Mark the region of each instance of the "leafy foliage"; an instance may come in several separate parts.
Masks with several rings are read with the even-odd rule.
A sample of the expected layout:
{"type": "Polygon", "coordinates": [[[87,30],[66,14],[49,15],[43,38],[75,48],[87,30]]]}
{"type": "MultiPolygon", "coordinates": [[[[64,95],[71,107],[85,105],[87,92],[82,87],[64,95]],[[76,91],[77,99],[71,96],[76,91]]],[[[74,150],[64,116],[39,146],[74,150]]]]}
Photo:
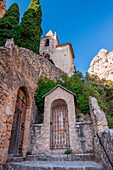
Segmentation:
{"type": "Polygon", "coordinates": [[[108,126],[111,128],[113,128],[113,116],[107,115],[108,126]]]}
{"type": "Polygon", "coordinates": [[[40,112],[43,113],[44,109],[44,102],[42,97],[47,93],[53,88],[55,87],[57,83],[52,80],[51,80],[46,77],[42,78],[40,78],[38,82],[38,86],[36,90],[35,99],[37,105],[40,112]]]}
{"type": "Polygon", "coordinates": [[[32,155],[32,151],[28,150],[30,151],[27,151],[26,156],[32,155]]]}
{"type": "Polygon", "coordinates": [[[107,81],[103,79],[101,81],[97,76],[93,77],[90,77],[90,75],[88,78],[88,82],[93,86],[100,95],[100,98],[98,99],[98,103],[101,104],[102,108],[105,108],[102,110],[106,110],[107,116],[108,124],[110,128],[113,128],[113,82],[111,81],[107,81]],[[100,102],[103,101],[104,101],[104,106],[103,103],[100,102]]]}
{"type": "Polygon", "coordinates": [[[19,47],[23,47],[31,50],[37,53],[39,53],[40,38],[42,33],[41,24],[42,18],[42,14],[41,7],[39,1],[40,0],[32,0],[28,9],[24,14],[21,22],[15,37],[15,44],[19,46],[19,47]]]}
{"type": "Polygon", "coordinates": [[[113,128],[113,82],[111,81],[99,80],[99,78],[98,77],[92,78],[88,77],[88,74],[85,78],[80,72],[76,72],[72,77],[67,77],[69,76],[63,75],[62,74],[61,79],[56,82],[47,78],[41,78],[38,83],[38,87],[36,91],[35,97],[36,103],[41,114],[43,113],[44,109],[44,102],[42,98],[42,96],[43,96],[58,84],[60,84],[64,87],[76,94],[77,98],[77,107],[81,109],[83,113],[89,113],[89,96],[93,96],[96,97],[101,108],[101,109],[107,113],[107,118],[109,127],[112,128],[113,128]]]}
{"type": "Polygon", "coordinates": [[[63,153],[66,154],[72,154],[73,153],[72,149],[68,149],[63,153]]]}
{"type": "Polygon", "coordinates": [[[3,18],[0,19],[0,46],[1,46],[5,45],[6,39],[14,38],[16,32],[19,24],[19,8],[17,4],[15,3],[11,5],[11,6],[6,12],[3,18]]]}
{"type": "Polygon", "coordinates": [[[43,96],[58,84],[60,84],[64,87],[76,94],[77,98],[77,107],[81,109],[83,113],[89,113],[89,96],[93,96],[97,98],[100,102],[100,106],[105,110],[106,108],[103,101],[101,99],[100,95],[92,85],[87,83],[87,85],[85,82],[80,75],[81,74],[76,73],[71,77],[65,76],[67,75],[62,75],[60,80],[59,80],[56,82],[47,78],[41,78],[38,83],[38,86],[36,90],[35,99],[37,106],[41,114],[44,110],[44,103],[42,97],[43,96]]]}

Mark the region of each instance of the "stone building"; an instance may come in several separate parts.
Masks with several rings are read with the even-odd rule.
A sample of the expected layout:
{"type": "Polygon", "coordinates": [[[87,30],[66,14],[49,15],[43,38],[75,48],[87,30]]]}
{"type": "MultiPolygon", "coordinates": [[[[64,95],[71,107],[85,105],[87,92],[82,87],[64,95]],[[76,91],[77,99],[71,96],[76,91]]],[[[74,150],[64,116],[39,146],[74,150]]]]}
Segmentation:
{"type": "Polygon", "coordinates": [[[4,15],[6,11],[6,0],[0,0],[0,17],[1,19],[4,15]]]}
{"type": "MultiPolygon", "coordinates": [[[[22,48],[15,46],[13,40],[8,40],[4,47],[0,47],[0,163],[1,165],[5,164],[7,160],[13,159],[13,161],[17,160],[21,161],[28,160],[38,160],[57,160],[62,156],[63,161],[67,160],[71,161],[80,160],[82,159],[83,168],[86,161],[93,160],[93,166],[89,161],[87,167],[92,167],[92,169],[101,170],[112,170],[111,164],[109,160],[113,161],[113,152],[111,148],[113,147],[113,135],[112,131],[108,128],[105,114],[99,107],[96,99],[91,97],[90,100],[90,115],[84,115],[81,111],[77,109],[76,104],[76,95],[70,91],[60,85],[58,85],[43,97],[45,102],[44,109],[44,120],[43,124],[37,124],[37,108],[34,99],[35,90],[37,86],[37,82],[40,76],[45,76],[51,78],[49,79],[57,80],[64,72],[58,68],[52,63],[47,59],[42,56],[36,54],[28,49],[22,48]],[[72,149],[73,154],[69,156],[63,154],[67,149],[72,149]],[[28,151],[32,152],[31,157],[26,157],[26,154],[28,151]],[[96,164],[95,159],[102,164],[96,164]]],[[[17,170],[26,163],[22,161],[22,164],[16,163],[8,164],[8,170],[17,170]]],[[[28,164],[22,168],[25,170],[33,169],[28,164]]],[[[76,161],[74,165],[75,167],[76,161]]]]}
{"type": "Polygon", "coordinates": [[[5,46],[0,48],[0,164],[3,164],[7,159],[8,154],[18,155],[26,155],[27,150],[29,150],[31,138],[30,133],[30,127],[31,123],[35,122],[36,118],[37,110],[34,99],[35,89],[36,89],[38,80],[40,76],[45,76],[55,80],[63,73],[60,69],[56,68],[53,64],[46,59],[34,53],[29,50],[15,46],[13,40],[8,40],[5,46]]]}
{"type": "Polygon", "coordinates": [[[59,68],[65,72],[70,76],[72,76],[73,75],[75,71],[74,62],[74,53],[72,47],[72,45],[70,43],[60,44],[57,36],[56,33],[52,34],[54,33],[50,30],[41,40],[40,45],[40,55],[44,56],[44,57],[52,60],[55,65],[55,66],[59,68]]]}
{"type": "Polygon", "coordinates": [[[65,150],[70,149],[75,153],[82,153],[93,152],[93,135],[92,137],[93,131],[92,124],[90,118],[86,121],[82,120],[82,122],[81,122],[77,120],[76,105],[75,107],[76,99],[76,95],[70,91],[60,85],[58,85],[54,88],[44,96],[44,104],[45,102],[44,111],[44,123],[39,125],[35,124],[33,125],[33,129],[32,148],[32,152],[35,154],[41,152],[56,154],[60,153],[63,154],[65,150]],[[84,142],[80,142],[82,137],[83,138],[84,142]],[[39,129],[37,131],[37,128],[41,128],[39,129]],[[82,136],[81,135],[82,132],[82,136]]]}

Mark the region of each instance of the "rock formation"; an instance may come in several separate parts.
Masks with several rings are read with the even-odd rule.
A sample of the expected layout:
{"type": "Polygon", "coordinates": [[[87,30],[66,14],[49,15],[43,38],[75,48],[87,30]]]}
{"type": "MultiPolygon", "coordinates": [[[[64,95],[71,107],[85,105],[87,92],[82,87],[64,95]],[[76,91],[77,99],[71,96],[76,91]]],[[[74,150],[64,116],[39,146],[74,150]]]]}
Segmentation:
{"type": "Polygon", "coordinates": [[[91,76],[95,75],[99,77],[100,79],[111,80],[113,81],[113,51],[109,52],[105,49],[101,49],[99,52],[94,58],[90,64],[90,68],[88,70],[89,75],[91,76]]]}

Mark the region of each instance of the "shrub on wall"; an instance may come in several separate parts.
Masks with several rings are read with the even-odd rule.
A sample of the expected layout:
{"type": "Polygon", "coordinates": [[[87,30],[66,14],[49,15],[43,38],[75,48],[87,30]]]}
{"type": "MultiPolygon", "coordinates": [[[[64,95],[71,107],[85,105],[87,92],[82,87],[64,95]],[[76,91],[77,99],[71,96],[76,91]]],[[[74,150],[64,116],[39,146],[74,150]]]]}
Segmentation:
{"type": "Polygon", "coordinates": [[[104,79],[100,80],[97,76],[92,76],[94,77],[87,76],[88,78],[89,85],[90,83],[96,90],[100,95],[99,99],[98,97],[98,102],[100,106],[101,104],[101,108],[106,111],[107,118],[109,127],[112,128],[113,128],[113,82],[111,81],[107,81],[104,79]]]}
{"type": "Polygon", "coordinates": [[[71,77],[69,77],[65,75],[61,76],[61,79],[56,82],[45,77],[46,78],[41,78],[38,82],[38,86],[36,90],[35,96],[35,100],[38,108],[41,114],[44,110],[44,102],[42,98],[42,96],[43,96],[52,89],[58,84],[59,84],[76,94],[77,98],[77,107],[81,109],[83,113],[89,113],[89,96],[93,96],[97,98],[100,102],[100,104],[101,108],[105,110],[106,108],[103,101],[101,99],[100,95],[91,84],[86,83],[83,78],[84,77],[80,77],[80,74],[76,73],[71,77]]]}
{"type": "Polygon", "coordinates": [[[44,109],[44,101],[42,97],[53,88],[55,87],[57,83],[50,79],[46,77],[42,78],[40,78],[38,82],[38,86],[36,90],[35,96],[35,100],[38,107],[39,112],[43,113],[44,109]]]}

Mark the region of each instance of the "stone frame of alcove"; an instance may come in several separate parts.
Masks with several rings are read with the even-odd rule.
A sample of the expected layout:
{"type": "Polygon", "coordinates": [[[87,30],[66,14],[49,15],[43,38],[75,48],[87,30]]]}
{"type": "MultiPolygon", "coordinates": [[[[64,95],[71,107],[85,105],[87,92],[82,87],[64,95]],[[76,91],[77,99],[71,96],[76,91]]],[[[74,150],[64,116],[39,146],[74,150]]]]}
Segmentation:
{"type": "Polygon", "coordinates": [[[76,152],[75,138],[75,128],[76,120],[75,105],[76,95],[70,91],[60,85],[57,85],[57,86],[44,96],[43,95],[44,99],[44,134],[45,132],[44,139],[43,138],[44,142],[43,150],[47,153],[57,152],[64,153],[64,149],[57,150],[59,149],[51,150],[50,147],[50,129],[51,113],[51,104],[56,100],[61,99],[65,101],[67,105],[68,111],[68,116],[69,130],[70,146],[70,150],[71,148],[73,152],[76,152]]]}

